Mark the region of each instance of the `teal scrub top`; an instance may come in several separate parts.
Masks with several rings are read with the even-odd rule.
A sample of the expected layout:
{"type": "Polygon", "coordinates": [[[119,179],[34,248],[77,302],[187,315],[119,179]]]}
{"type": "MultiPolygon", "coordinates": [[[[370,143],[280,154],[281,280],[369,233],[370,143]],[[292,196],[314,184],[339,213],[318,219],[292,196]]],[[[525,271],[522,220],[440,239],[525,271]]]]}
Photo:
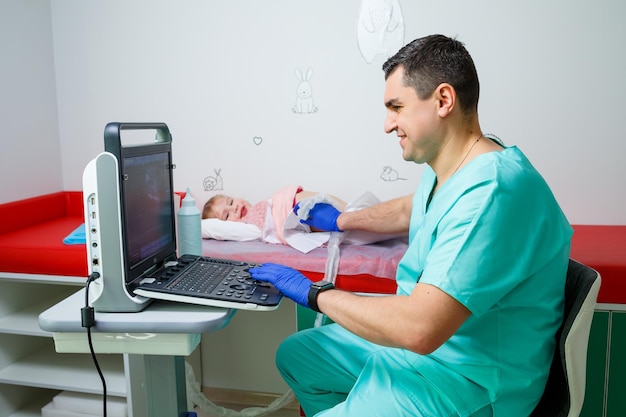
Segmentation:
{"type": "Polygon", "coordinates": [[[417,371],[441,390],[458,409],[461,415],[469,415],[487,401],[492,403],[494,416],[529,415],[544,390],[555,346],[554,335],[561,323],[564,298],[564,285],[569,256],[572,229],[545,181],[517,147],[508,147],[501,151],[483,154],[474,159],[443,184],[429,202],[429,196],[436,183],[435,172],[427,166],[414,197],[408,249],[399,265],[397,274],[398,294],[408,295],[418,282],[436,286],[465,306],[472,314],[452,337],[430,355],[420,355],[409,352],[405,353],[417,371]],[[475,391],[477,386],[484,388],[487,398],[465,393],[475,391]]]}

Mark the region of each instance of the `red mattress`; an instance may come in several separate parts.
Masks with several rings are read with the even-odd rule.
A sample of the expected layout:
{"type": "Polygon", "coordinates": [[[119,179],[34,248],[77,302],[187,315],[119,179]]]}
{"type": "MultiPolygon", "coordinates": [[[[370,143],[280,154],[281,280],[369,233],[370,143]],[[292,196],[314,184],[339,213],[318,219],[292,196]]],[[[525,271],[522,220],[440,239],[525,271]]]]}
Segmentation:
{"type": "Polygon", "coordinates": [[[570,257],[596,270],[600,273],[602,281],[598,298],[598,303],[607,303],[626,304],[626,226],[577,225],[573,225],[574,232],[570,257]]]}
{"type": "MultiPolygon", "coordinates": [[[[84,245],[65,245],[62,240],[83,222],[83,208],[82,193],[78,191],[65,191],[4,204],[0,205],[0,272],[87,277],[86,249],[84,245]]],[[[598,302],[605,303],[626,304],[626,226],[575,225],[571,253],[572,258],[597,270],[603,276],[598,302]]],[[[342,246],[337,285],[347,290],[365,292],[393,293],[395,289],[395,269],[406,247],[406,243],[396,240],[360,247],[342,246]]],[[[283,263],[300,270],[314,281],[323,278],[327,250],[319,248],[306,255],[286,246],[268,244],[261,242],[224,242],[204,240],[203,251],[206,255],[228,257],[256,262],[272,262],[283,263]]]]}
{"type": "Polygon", "coordinates": [[[84,222],[82,193],[69,191],[46,195],[0,205],[0,216],[3,220],[0,226],[0,272],[87,277],[86,249],[84,245],[64,245],[63,239],[84,222]]]}

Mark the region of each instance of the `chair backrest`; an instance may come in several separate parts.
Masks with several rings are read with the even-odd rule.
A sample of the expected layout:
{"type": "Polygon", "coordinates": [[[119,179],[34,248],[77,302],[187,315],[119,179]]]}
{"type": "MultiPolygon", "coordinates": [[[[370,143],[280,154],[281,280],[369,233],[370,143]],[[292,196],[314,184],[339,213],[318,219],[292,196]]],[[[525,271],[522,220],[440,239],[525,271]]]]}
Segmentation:
{"type": "Polygon", "coordinates": [[[551,367],[546,387],[540,401],[530,417],[578,417],[582,408],[585,392],[587,356],[587,348],[592,319],[601,281],[599,273],[593,269],[587,266],[570,259],[566,278],[565,293],[564,320],[556,335],[557,346],[551,367]]]}

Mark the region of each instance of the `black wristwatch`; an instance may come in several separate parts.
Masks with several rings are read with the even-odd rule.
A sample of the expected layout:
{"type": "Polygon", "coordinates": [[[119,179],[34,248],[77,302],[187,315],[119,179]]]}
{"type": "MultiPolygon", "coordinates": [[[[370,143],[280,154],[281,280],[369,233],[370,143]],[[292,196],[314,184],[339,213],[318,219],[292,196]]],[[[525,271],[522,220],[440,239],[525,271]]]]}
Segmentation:
{"type": "Polygon", "coordinates": [[[332,282],[321,280],[323,281],[314,282],[311,286],[309,290],[308,297],[308,303],[310,308],[316,312],[320,312],[317,303],[317,298],[320,293],[335,288],[334,284],[332,282]]]}

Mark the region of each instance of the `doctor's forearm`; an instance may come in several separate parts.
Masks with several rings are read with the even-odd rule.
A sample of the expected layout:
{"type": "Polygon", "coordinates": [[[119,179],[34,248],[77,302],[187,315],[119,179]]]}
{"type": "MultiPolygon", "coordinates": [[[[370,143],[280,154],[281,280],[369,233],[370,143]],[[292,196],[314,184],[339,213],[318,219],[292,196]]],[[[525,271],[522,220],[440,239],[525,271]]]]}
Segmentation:
{"type": "Polygon", "coordinates": [[[337,225],[339,229],[343,231],[354,230],[360,230],[379,233],[403,233],[408,231],[412,206],[412,195],[408,195],[381,203],[359,210],[351,212],[343,212],[337,219],[337,225]]]}

